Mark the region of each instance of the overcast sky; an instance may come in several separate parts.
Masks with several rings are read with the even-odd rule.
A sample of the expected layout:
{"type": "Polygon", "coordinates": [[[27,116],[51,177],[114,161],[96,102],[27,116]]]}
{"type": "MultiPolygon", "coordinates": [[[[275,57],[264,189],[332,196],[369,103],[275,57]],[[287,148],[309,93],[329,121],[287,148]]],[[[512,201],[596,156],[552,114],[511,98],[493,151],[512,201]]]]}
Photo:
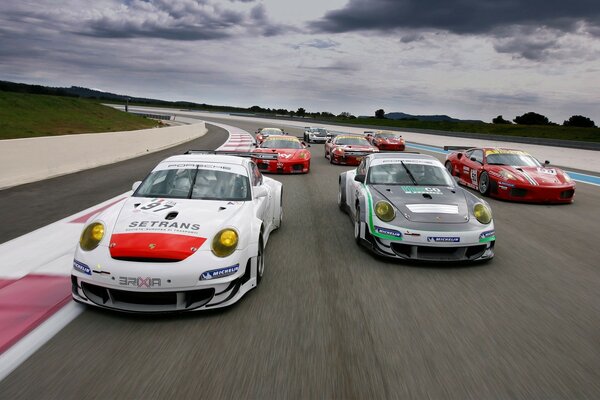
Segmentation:
{"type": "Polygon", "coordinates": [[[458,118],[490,120],[501,113],[508,120],[529,111],[539,112],[558,124],[574,114],[583,114],[600,123],[600,0],[303,0],[143,0],[75,0],[35,1],[0,1],[0,79],[53,86],[83,86],[127,95],[248,107],[253,105],[292,109],[303,107],[310,111],[350,112],[356,115],[372,115],[377,108],[414,114],[447,114],[458,118]]]}

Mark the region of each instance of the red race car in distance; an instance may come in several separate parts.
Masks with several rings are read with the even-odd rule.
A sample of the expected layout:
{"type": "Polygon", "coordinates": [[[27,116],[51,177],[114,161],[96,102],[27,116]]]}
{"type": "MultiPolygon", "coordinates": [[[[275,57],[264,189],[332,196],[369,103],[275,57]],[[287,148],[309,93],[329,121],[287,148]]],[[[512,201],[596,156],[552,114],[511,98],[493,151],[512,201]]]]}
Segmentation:
{"type": "Polygon", "coordinates": [[[405,151],[405,141],[399,133],[387,131],[376,131],[371,138],[370,142],[380,150],[393,151],[405,151]]]}
{"type": "MultiPolygon", "coordinates": [[[[447,154],[445,165],[451,175],[458,177],[459,183],[477,190],[482,194],[506,200],[525,202],[554,203],[569,203],[573,201],[575,189],[575,184],[565,172],[558,168],[549,166],[549,160],[542,164],[535,158],[526,152],[519,150],[500,148],[464,148],[447,154]]],[[[459,148],[447,146],[444,150],[456,150],[459,148]]]]}
{"type": "Polygon", "coordinates": [[[359,165],[364,156],[380,150],[376,147],[372,145],[361,135],[352,135],[342,134],[328,140],[325,144],[325,157],[329,159],[331,164],[355,165],[359,165]]]}
{"type": "Polygon", "coordinates": [[[256,140],[257,144],[261,144],[265,139],[271,135],[284,135],[284,131],[278,128],[259,128],[256,132],[256,140]]]}
{"type": "Polygon", "coordinates": [[[285,173],[289,174],[296,173],[308,173],[310,169],[311,152],[306,149],[307,146],[296,137],[284,135],[268,135],[262,142],[252,153],[258,153],[271,154],[275,153],[278,155],[277,160],[261,159],[259,155],[251,157],[262,172],[273,173],[285,173]]]}

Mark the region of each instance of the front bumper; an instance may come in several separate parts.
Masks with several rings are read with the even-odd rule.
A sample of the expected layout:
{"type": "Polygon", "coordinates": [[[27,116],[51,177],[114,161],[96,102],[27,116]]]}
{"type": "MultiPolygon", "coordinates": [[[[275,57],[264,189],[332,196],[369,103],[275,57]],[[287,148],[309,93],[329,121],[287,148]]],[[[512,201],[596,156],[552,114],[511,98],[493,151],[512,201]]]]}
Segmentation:
{"type": "Polygon", "coordinates": [[[399,236],[395,239],[372,233],[365,223],[361,222],[361,234],[362,242],[376,254],[393,259],[430,262],[471,262],[488,260],[494,257],[495,233],[493,225],[481,230],[475,230],[464,232],[407,230],[396,227],[383,229],[388,232],[392,231],[399,236]]]}
{"type": "Polygon", "coordinates": [[[256,160],[256,164],[261,172],[271,173],[290,174],[308,173],[310,168],[310,159],[305,160],[286,161],[270,160],[256,160]]]}
{"type": "MultiPolygon", "coordinates": [[[[243,295],[256,286],[256,277],[252,275],[252,271],[256,271],[256,257],[250,257],[247,251],[242,251],[232,265],[238,267],[236,272],[226,276],[205,278],[207,268],[198,268],[193,264],[184,261],[171,263],[131,262],[91,256],[82,252],[76,252],[76,263],[91,267],[74,269],[71,276],[73,299],[80,303],[123,312],[154,313],[177,312],[203,310],[228,306],[238,301],[243,295]]],[[[233,260],[227,260],[209,270],[224,270],[233,260]]]]}
{"type": "Polygon", "coordinates": [[[384,143],[377,145],[378,149],[382,151],[404,151],[405,149],[405,144],[382,144],[384,143]]]}
{"type": "Polygon", "coordinates": [[[359,165],[362,160],[365,156],[367,154],[363,155],[345,155],[341,156],[336,154],[332,153],[330,153],[331,161],[333,164],[346,165],[355,166],[359,165]]]}
{"type": "Polygon", "coordinates": [[[534,185],[516,184],[495,180],[491,180],[490,192],[490,196],[502,199],[522,202],[543,203],[569,203],[573,202],[575,190],[575,183],[551,187],[546,187],[534,185]]]}

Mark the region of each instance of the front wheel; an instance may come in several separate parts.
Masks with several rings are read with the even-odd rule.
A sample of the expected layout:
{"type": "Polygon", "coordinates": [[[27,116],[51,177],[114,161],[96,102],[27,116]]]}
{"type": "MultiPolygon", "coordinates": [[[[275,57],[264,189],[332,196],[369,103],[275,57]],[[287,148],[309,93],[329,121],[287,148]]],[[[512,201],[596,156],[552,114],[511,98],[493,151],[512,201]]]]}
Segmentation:
{"type": "Polygon", "coordinates": [[[453,175],[454,177],[453,171],[453,167],[451,162],[450,161],[446,161],[445,166],[448,171],[452,177],[453,175]]]}
{"type": "Polygon", "coordinates": [[[340,182],[338,190],[337,202],[340,209],[340,210],[344,211],[344,204],[345,200],[343,195],[342,192],[342,187],[341,182],[340,182]]]}
{"type": "Polygon", "coordinates": [[[256,285],[257,287],[260,283],[262,279],[264,272],[264,248],[262,238],[262,232],[259,239],[259,245],[257,259],[256,281],[256,285]]]}
{"type": "Polygon", "coordinates": [[[358,205],[356,208],[354,220],[354,238],[357,244],[360,244],[361,239],[360,236],[360,208],[358,205]]]}
{"type": "Polygon", "coordinates": [[[483,171],[480,176],[479,179],[478,186],[479,192],[483,195],[488,195],[490,187],[489,176],[487,172],[483,171]]]}

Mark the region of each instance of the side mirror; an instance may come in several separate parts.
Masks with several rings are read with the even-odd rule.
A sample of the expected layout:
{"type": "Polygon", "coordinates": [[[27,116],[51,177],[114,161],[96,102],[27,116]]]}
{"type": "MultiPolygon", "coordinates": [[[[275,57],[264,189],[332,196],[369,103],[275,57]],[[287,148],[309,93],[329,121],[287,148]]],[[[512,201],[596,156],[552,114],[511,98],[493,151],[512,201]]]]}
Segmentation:
{"type": "Polygon", "coordinates": [[[474,157],[471,157],[470,159],[471,161],[476,162],[482,164],[482,162],[478,160],[474,157]]]}
{"type": "Polygon", "coordinates": [[[253,188],[253,198],[256,199],[263,197],[266,197],[268,194],[268,189],[265,187],[261,185],[262,186],[257,186],[253,188]]]}
{"type": "Polygon", "coordinates": [[[366,176],[361,174],[357,174],[354,179],[355,181],[359,182],[364,183],[366,179],[366,176]]]}
{"type": "Polygon", "coordinates": [[[544,165],[544,166],[548,166],[550,163],[550,161],[549,160],[545,160],[544,165]]]}
{"type": "Polygon", "coordinates": [[[141,181],[137,181],[132,184],[132,191],[134,191],[135,192],[139,186],[140,186],[142,182],[141,181]]]}

